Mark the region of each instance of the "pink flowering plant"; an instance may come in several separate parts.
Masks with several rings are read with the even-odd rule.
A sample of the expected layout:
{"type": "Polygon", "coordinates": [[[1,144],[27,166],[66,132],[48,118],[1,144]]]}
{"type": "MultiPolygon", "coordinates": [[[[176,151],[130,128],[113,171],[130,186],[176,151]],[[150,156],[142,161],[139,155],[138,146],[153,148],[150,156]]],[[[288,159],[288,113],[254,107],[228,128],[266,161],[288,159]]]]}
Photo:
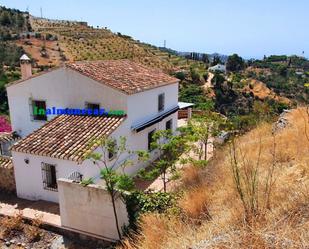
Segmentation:
{"type": "Polygon", "coordinates": [[[4,116],[0,116],[0,132],[11,132],[12,130],[11,126],[6,117],[4,116]]]}

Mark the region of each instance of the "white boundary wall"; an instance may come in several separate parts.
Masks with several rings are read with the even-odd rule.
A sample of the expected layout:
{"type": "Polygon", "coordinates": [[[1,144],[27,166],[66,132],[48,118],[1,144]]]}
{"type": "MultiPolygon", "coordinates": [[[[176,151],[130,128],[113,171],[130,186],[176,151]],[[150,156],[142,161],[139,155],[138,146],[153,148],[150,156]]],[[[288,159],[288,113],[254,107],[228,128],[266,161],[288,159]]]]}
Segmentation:
{"type": "MultiPolygon", "coordinates": [[[[110,195],[102,186],[94,185],[89,185],[85,187],[79,184],[66,179],[58,179],[59,200],[61,220],[61,223],[64,228],[87,235],[103,239],[113,241],[119,239],[116,227],[112,204],[110,195]]],[[[116,201],[116,207],[120,229],[125,225],[129,225],[129,221],[126,206],[119,197],[116,201]]]]}

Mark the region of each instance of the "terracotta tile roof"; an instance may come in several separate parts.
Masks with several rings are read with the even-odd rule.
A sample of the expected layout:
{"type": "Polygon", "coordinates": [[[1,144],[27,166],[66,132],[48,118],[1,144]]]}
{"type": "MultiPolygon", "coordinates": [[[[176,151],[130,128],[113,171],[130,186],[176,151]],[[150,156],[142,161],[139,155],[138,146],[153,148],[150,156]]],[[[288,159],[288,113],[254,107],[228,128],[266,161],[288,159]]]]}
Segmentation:
{"type": "Polygon", "coordinates": [[[13,166],[11,158],[7,157],[0,156],[0,167],[3,168],[13,168],[13,166]]]}
{"type": "Polygon", "coordinates": [[[67,67],[77,71],[82,74],[93,79],[94,80],[107,85],[124,92],[127,94],[132,94],[158,87],[178,82],[179,80],[164,73],[161,70],[149,68],[140,64],[133,62],[129,60],[108,60],[104,61],[89,61],[73,63],[68,63],[67,67]]]}
{"type": "Polygon", "coordinates": [[[95,145],[91,147],[89,145],[94,140],[111,134],[124,120],[126,116],[88,116],[66,115],[59,115],[29,135],[12,146],[12,151],[21,152],[30,154],[50,157],[67,160],[75,161],[79,163],[83,162],[85,156],[89,151],[93,151],[96,147],[95,145]]]}
{"type": "Polygon", "coordinates": [[[3,142],[14,141],[20,138],[17,134],[15,134],[12,132],[0,132],[0,142],[3,142]]]}

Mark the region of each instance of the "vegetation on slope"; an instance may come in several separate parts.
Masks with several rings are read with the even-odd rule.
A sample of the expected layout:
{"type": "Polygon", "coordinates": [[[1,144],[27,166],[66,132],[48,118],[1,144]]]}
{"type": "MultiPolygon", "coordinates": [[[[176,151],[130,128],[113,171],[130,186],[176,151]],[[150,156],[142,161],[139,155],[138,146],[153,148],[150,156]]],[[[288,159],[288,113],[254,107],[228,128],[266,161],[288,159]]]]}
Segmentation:
{"type": "Polygon", "coordinates": [[[217,152],[207,167],[203,168],[192,165],[184,168],[180,186],[177,190],[182,192],[183,196],[178,202],[178,212],[154,213],[145,213],[139,223],[140,232],[123,243],[122,248],[141,248],[145,249],[174,248],[298,248],[306,248],[309,244],[308,230],[309,226],[309,191],[308,156],[309,142],[308,129],[309,121],[308,114],[304,108],[298,108],[286,116],[290,124],[283,129],[273,130],[273,125],[265,123],[241,137],[236,138],[217,152]]]}
{"type": "Polygon", "coordinates": [[[31,31],[31,27],[29,21],[29,17],[28,13],[22,12],[18,10],[14,9],[11,9],[0,6],[0,40],[3,41],[9,40],[16,39],[19,37],[19,33],[25,31],[31,31]]]}
{"type": "Polygon", "coordinates": [[[49,34],[56,35],[59,39],[60,46],[64,51],[65,56],[70,60],[93,60],[116,59],[130,59],[139,62],[148,66],[160,68],[170,72],[176,67],[183,67],[187,68],[193,61],[178,56],[167,51],[163,51],[156,47],[148,44],[142,43],[133,39],[129,36],[124,35],[120,33],[112,33],[107,27],[101,28],[97,27],[97,28],[87,26],[85,23],[64,21],[49,20],[31,17],[31,24],[34,30],[43,34],[49,34]]]}

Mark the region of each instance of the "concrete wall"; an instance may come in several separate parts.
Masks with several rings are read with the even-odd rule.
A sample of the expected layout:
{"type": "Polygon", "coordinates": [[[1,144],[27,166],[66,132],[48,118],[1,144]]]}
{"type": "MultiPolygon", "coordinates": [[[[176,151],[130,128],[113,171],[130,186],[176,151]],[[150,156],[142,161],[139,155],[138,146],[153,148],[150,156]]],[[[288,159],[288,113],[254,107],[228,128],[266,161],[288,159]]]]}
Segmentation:
{"type": "MultiPolygon", "coordinates": [[[[82,185],[63,179],[58,179],[59,193],[59,198],[61,221],[63,227],[100,238],[110,240],[119,240],[114,216],[111,198],[107,191],[103,187],[96,185],[90,185],[84,188],[82,185]]],[[[129,224],[128,216],[126,206],[119,197],[116,201],[116,207],[120,229],[125,225],[129,224]]]]}
{"type": "MultiPolygon", "coordinates": [[[[46,100],[46,108],[52,108],[53,106],[57,108],[85,108],[85,102],[99,103],[101,108],[123,110],[127,113],[127,95],[82,75],[72,70],[64,68],[58,69],[15,85],[8,86],[7,89],[9,103],[10,115],[13,130],[18,132],[23,137],[42,126],[47,121],[41,121],[31,120],[31,113],[32,111],[29,104],[29,99],[38,100],[46,100]]],[[[47,120],[50,120],[55,116],[49,115],[47,120]]]]}

